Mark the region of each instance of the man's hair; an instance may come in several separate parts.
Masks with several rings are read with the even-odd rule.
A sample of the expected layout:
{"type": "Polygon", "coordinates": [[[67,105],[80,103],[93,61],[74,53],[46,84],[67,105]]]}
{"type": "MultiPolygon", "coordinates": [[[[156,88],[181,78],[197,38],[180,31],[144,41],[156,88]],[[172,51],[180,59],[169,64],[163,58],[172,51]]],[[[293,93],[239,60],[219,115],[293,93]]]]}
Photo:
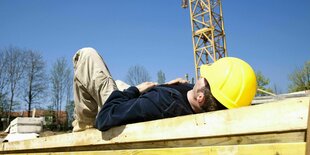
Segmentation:
{"type": "Polygon", "coordinates": [[[218,101],[212,94],[210,88],[210,86],[206,79],[204,79],[205,87],[201,88],[199,91],[203,92],[205,100],[204,99],[204,104],[200,107],[202,111],[202,112],[206,112],[219,110],[228,109],[218,101]]]}

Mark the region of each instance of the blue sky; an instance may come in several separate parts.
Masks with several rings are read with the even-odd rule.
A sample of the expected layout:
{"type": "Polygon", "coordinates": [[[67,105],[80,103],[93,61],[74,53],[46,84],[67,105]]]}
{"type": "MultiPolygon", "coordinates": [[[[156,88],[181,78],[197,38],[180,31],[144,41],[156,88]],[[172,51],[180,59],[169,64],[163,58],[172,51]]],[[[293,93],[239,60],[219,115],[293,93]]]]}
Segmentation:
{"type": "MultiPolygon", "coordinates": [[[[79,48],[86,47],[93,47],[98,50],[105,60],[114,78],[124,80],[129,67],[137,64],[145,66],[154,81],[158,80],[156,74],[161,69],[166,75],[166,79],[171,80],[177,77],[183,77],[187,73],[194,77],[194,59],[192,49],[191,31],[189,15],[189,9],[181,9],[181,0],[121,0],[117,1],[105,0],[95,0],[91,1],[71,0],[64,1],[56,0],[51,1],[33,0],[24,1],[8,0],[0,0],[0,49],[12,45],[35,50],[41,52],[49,67],[60,57],[66,57],[71,62],[72,57],[79,48]]],[[[310,60],[310,45],[309,41],[310,33],[310,0],[277,0],[265,1],[253,0],[249,1],[245,0],[234,1],[222,0],[223,7],[228,55],[241,58],[248,62],[254,69],[262,72],[271,82],[270,87],[276,86],[282,92],[287,92],[288,76],[296,67],[303,65],[305,61],[310,60]]]]}

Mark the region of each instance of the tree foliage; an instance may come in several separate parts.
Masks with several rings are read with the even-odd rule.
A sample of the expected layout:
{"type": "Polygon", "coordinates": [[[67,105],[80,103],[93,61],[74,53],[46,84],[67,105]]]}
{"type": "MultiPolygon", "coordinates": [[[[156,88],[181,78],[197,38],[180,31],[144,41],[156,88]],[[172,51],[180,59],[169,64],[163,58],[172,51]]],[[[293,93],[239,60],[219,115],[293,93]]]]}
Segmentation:
{"type": "MultiPolygon", "coordinates": [[[[269,86],[270,80],[263,75],[261,71],[258,71],[254,74],[256,74],[257,85],[259,89],[272,93],[273,92],[271,88],[267,88],[268,84],[269,86]]],[[[258,91],[257,90],[256,96],[264,96],[268,95],[268,94],[258,91]]]]}
{"type": "Polygon", "coordinates": [[[68,116],[68,126],[72,126],[71,125],[74,119],[74,108],[75,104],[74,106],[74,101],[70,100],[72,101],[70,101],[66,104],[66,108],[65,106],[68,116]]]}
{"type": "Polygon", "coordinates": [[[291,83],[289,86],[289,91],[292,92],[300,91],[305,90],[310,90],[310,61],[307,61],[304,65],[304,66],[300,68],[296,68],[289,76],[289,81],[290,79],[291,83]]]}
{"type": "Polygon", "coordinates": [[[65,108],[67,113],[67,120],[68,126],[66,127],[71,127],[71,125],[74,119],[74,107],[75,107],[73,99],[72,101],[73,87],[73,74],[71,69],[69,69],[68,72],[69,73],[65,80],[66,80],[66,84],[65,88],[66,94],[66,104],[65,108]]]}
{"type": "Polygon", "coordinates": [[[157,77],[158,79],[157,80],[158,84],[164,84],[166,79],[165,77],[165,73],[161,70],[159,72],[158,70],[157,77]]]}
{"type": "Polygon", "coordinates": [[[143,82],[149,81],[151,80],[150,76],[148,72],[144,67],[139,65],[135,65],[135,66],[130,67],[127,73],[126,80],[128,84],[134,86],[139,84],[143,82]]]}

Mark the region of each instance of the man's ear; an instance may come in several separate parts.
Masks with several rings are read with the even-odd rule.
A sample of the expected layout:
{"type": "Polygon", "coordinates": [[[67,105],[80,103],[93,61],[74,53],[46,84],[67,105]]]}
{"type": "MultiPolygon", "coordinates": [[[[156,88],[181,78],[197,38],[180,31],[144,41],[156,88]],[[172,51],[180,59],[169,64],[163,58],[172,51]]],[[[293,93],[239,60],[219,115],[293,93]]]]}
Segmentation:
{"type": "Polygon", "coordinates": [[[197,102],[200,104],[204,103],[205,98],[203,93],[202,92],[198,92],[197,96],[198,94],[197,98],[197,102]]]}

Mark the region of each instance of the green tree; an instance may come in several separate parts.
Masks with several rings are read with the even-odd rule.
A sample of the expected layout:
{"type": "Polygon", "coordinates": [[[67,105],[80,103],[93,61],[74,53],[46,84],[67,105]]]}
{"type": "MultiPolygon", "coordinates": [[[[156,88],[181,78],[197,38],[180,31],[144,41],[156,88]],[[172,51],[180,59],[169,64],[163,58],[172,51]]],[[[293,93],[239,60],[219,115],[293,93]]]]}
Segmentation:
{"type": "Polygon", "coordinates": [[[292,92],[300,91],[305,90],[309,90],[310,88],[310,61],[307,61],[304,65],[304,66],[300,68],[296,68],[289,76],[289,81],[290,79],[291,83],[289,86],[289,91],[292,92]]]}
{"type": "MultiPolygon", "coordinates": [[[[258,89],[272,93],[273,93],[272,89],[271,88],[267,88],[268,84],[269,86],[270,80],[264,76],[261,72],[262,71],[258,71],[254,74],[256,74],[256,77],[258,89]]],[[[257,91],[256,96],[264,96],[269,95],[265,93],[260,91],[257,91]]]]}
{"type": "Polygon", "coordinates": [[[74,106],[74,101],[71,100],[70,102],[66,104],[67,120],[68,118],[67,122],[68,120],[68,127],[71,127],[72,125],[72,123],[74,119],[74,110],[75,104],[74,106]]]}
{"type": "Polygon", "coordinates": [[[158,84],[162,84],[165,83],[166,77],[165,79],[165,74],[161,69],[159,72],[158,70],[157,77],[158,79],[157,80],[158,84]]]}

